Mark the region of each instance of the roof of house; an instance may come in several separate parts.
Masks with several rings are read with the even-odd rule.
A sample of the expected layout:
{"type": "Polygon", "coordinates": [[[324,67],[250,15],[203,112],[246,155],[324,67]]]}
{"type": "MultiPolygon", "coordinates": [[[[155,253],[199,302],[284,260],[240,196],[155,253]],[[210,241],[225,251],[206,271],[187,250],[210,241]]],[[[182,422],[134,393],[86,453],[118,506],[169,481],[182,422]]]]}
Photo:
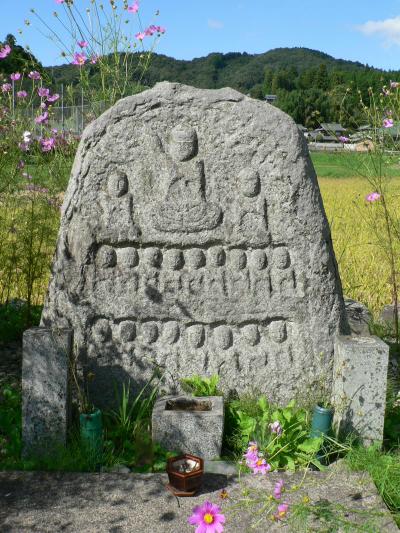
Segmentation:
{"type": "Polygon", "coordinates": [[[321,128],[328,132],[342,132],[346,131],[346,127],[345,129],[341,124],[337,123],[321,123],[321,128]]]}

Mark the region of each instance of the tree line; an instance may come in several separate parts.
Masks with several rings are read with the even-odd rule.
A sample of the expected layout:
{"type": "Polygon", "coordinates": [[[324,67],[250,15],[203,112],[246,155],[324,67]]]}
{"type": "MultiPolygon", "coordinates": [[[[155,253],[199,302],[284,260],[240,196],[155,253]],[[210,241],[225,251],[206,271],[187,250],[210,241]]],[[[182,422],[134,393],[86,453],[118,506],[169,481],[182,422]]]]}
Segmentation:
{"type": "MultiPolygon", "coordinates": [[[[291,116],[297,123],[302,124],[311,129],[318,126],[321,122],[341,122],[345,127],[355,128],[362,121],[359,102],[361,97],[368,102],[370,88],[379,92],[385,84],[389,85],[391,80],[400,81],[400,71],[385,71],[358,63],[334,58],[322,52],[305,48],[281,48],[268,51],[263,54],[251,54],[235,52],[225,54],[213,53],[207,56],[190,60],[180,60],[154,53],[148,67],[141,80],[142,87],[150,87],[161,80],[174,81],[202,88],[219,88],[228,86],[256,98],[262,99],[269,94],[277,95],[276,105],[291,116]]],[[[75,93],[79,94],[79,67],[69,64],[51,67],[43,67],[30,51],[16,44],[15,37],[9,34],[4,42],[12,45],[13,51],[8,57],[0,62],[0,75],[5,76],[22,68],[29,63],[30,67],[41,71],[56,90],[62,84],[78,89],[75,93]]],[[[89,64],[84,67],[94,87],[99,81],[97,66],[89,64]]],[[[135,60],[140,61],[140,53],[133,54],[135,60]]],[[[132,83],[136,73],[132,72],[132,83]]]]}

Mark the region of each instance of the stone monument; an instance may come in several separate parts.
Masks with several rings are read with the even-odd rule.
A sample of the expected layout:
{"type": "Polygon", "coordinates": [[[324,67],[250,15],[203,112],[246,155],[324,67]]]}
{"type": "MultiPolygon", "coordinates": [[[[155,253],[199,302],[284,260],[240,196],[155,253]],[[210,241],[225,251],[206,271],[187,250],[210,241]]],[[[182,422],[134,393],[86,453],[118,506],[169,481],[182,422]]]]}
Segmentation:
{"type": "Polygon", "coordinates": [[[335,334],[348,332],[341,287],[327,220],[306,143],[292,119],[276,108],[230,89],[203,90],[165,81],[140,94],[123,99],[86,128],[79,147],[62,210],[62,219],[49,289],[41,321],[43,327],[72,328],[79,361],[83,368],[94,373],[91,398],[101,407],[113,397],[113,381],[129,380],[139,389],[157,367],[163,371],[168,392],[178,388],[180,376],[220,374],[222,390],[240,392],[258,389],[282,404],[331,376],[335,334]]]}

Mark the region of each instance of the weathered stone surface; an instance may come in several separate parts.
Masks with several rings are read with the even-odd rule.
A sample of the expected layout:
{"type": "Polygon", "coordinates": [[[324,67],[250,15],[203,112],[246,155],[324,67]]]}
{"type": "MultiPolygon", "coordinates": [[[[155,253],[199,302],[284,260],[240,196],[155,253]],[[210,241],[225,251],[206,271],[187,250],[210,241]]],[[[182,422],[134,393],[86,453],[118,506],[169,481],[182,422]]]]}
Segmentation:
{"type": "Polygon", "coordinates": [[[369,326],[372,316],[367,307],[361,303],[347,297],[344,297],[344,301],[345,305],[347,320],[351,330],[351,333],[355,335],[368,336],[370,335],[369,326]]]}
{"type": "Polygon", "coordinates": [[[152,436],[153,442],[158,442],[167,450],[192,454],[207,459],[214,459],[219,457],[221,453],[224,423],[224,410],[223,397],[219,396],[203,397],[179,396],[170,396],[159,399],[155,404],[152,415],[152,436]],[[207,408],[207,410],[192,410],[182,411],[179,407],[187,403],[207,408]]]}
{"type": "Polygon", "coordinates": [[[0,531],[8,533],[34,532],[51,533],[62,531],[68,533],[97,533],[102,532],[139,533],[193,533],[194,529],[187,521],[194,507],[203,504],[207,500],[221,506],[226,519],[224,531],[231,533],[287,533],[295,531],[325,532],[330,531],[345,532],[361,531],[378,533],[398,533],[398,529],[378,493],[369,474],[340,471],[298,473],[278,472],[271,473],[266,476],[242,475],[240,482],[237,477],[206,473],[200,494],[192,498],[177,498],[164,488],[169,478],[164,474],[114,474],[19,472],[0,472],[0,501],[6,503],[0,506],[0,531]],[[272,502],[266,507],[266,499],[279,479],[283,479],[286,489],[282,499],[288,502],[290,512],[287,519],[281,521],[272,521],[269,516],[277,511],[277,504],[272,502]],[[307,502],[301,515],[296,521],[295,505],[301,503],[305,498],[307,502]],[[226,500],[220,498],[221,489],[225,489],[229,496],[226,500]],[[243,493],[245,489],[248,496],[245,503],[243,493]],[[250,499],[259,501],[252,506],[250,499]]]}
{"type": "Polygon", "coordinates": [[[37,327],[24,331],[23,338],[22,385],[22,426],[23,456],[39,455],[50,449],[55,445],[66,444],[68,408],[68,379],[69,361],[72,339],[72,331],[67,329],[58,330],[37,327]]]}
{"type": "Polygon", "coordinates": [[[41,324],[73,327],[81,364],[97,375],[92,385],[92,398],[101,407],[113,399],[112,381],[131,380],[139,389],[150,376],[155,364],[165,370],[166,390],[179,390],[179,378],[196,373],[207,375],[219,372],[223,391],[257,388],[282,403],[323,379],[330,382],[334,335],[338,329],[347,332],[343,299],[329,230],[308,148],[295,123],[278,109],[229,89],[201,90],[165,81],[140,94],[120,101],[84,131],[65,198],[53,271],[41,324]]]}
{"type": "Polygon", "coordinates": [[[382,443],[385,410],[389,351],[388,345],[376,337],[339,337],[335,343],[334,376],[332,400],[335,408],[334,423],[339,432],[352,433],[359,437],[366,446],[376,442],[382,443]]]}

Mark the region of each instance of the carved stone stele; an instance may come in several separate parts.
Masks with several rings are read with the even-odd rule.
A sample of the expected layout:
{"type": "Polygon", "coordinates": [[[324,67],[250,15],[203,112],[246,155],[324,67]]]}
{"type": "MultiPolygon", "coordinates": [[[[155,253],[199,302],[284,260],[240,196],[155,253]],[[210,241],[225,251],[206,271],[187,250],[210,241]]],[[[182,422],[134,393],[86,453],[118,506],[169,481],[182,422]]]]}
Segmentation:
{"type": "Polygon", "coordinates": [[[315,376],[323,374],[329,383],[335,332],[347,333],[341,286],[327,223],[316,178],[306,144],[294,121],[278,109],[230,89],[204,90],[164,81],[151,89],[122,100],[89,125],[83,133],[62,209],[62,217],[52,274],[40,325],[45,327],[72,328],[80,365],[96,374],[90,385],[91,399],[101,408],[114,399],[114,382],[129,381],[135,390],[142,387],[159,364],[166,377],[167,388],[192,373],[220,374],[222,389],[240,392],[256,388],[282,404],[314,384],[315,376]]]}

